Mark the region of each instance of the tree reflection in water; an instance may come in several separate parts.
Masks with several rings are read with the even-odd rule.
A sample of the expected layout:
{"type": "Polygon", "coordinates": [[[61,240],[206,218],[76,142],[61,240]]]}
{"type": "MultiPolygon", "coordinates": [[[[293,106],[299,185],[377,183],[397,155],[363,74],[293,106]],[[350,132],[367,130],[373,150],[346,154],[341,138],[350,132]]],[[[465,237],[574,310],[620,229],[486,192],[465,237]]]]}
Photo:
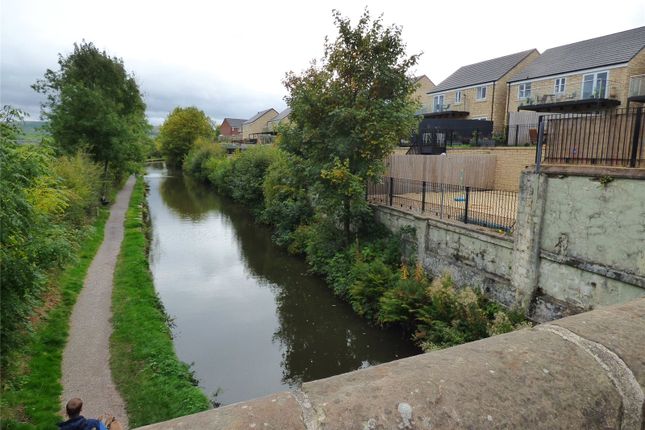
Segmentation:
{"type": "Polygon", "coordinates": [[[350,306],[336,298],[320,278],[307,274],[307,265],[303,258],[290,255],[272,243],[270,230],[265,226],[257,225],[245,208],[217,195],[211,188],[184,177],[180,174],[165,178],[160,186],[160,192],[165,203],[183,218],[196,222],[217,212],[225,223],[231,225],[247,272],[255,279],[260,286],[270,288],[275,297],[276,311],[279,323],[273,334],[273,343],[278,342],[281,352],[282,383],[289,386],[295,386],[305,382],[330,376],[416,354],[420,352],[412,343],[396,330],[385,330],[372,326],[353,312],[350,306]]]}

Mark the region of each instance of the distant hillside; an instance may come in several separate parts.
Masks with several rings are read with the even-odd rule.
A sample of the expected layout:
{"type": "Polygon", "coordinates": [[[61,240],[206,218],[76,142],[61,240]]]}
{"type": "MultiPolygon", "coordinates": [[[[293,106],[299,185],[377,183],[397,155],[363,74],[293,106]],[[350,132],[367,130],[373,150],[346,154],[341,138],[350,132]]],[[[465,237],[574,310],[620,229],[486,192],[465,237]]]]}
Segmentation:
{"type": "Polygon", "coordinates": [[[24,121],[22,125],[22,129],[26,135],[34,133],[43,134],[45,134],[46,133],[42,130],[38,130],[41,129],[48,123],[45,121],[24,121]]]}
{"type": "Polygon", "coordinates": [[[22,144],[37,144],[41,143],[42,139],[49,134],[42,128],[48,123],[44,121],[25,121],[21,124],[21,128],[25,135],[18,139],[18,142],[22,144]]]}

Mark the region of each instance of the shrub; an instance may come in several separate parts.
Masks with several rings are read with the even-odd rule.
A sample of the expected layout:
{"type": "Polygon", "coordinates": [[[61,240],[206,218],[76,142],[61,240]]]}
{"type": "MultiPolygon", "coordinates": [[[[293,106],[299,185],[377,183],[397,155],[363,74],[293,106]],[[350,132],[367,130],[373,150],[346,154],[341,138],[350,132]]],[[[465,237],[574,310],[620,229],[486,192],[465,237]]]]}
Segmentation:
{"type": "Polygon", "coordinates": [[[313,215],[313,209],[309,201],[305,185],[306,179],[303,174],[302,161],[299,157],[278,150],[275,159],[267,170],[263,184],[264,206],[261,219],[265,222],[273,225],[275,230],[273,236],[274,242],[280,246],[290,245],[294,238],[294,234],[298,226],[309,223],[313,215]]]}
{"type": "Polygon", "coordinates": [[[351,269],[350,276],[353,281],[349,289],[349,297],[353,308],[358,314],[367,318],[373,321],[377,320],[379,308],[379,301],[385,292],[393,287],[396,281],[396,273],[385,263],[381,257],[377,257],[370,261],[359,259],[351,269]]]}
{"type": "Polygon", "coordinates": [[[486,309],[487,300],[480,294],[468,287],[457,291],[450,277],[444,276],[434,280],[427,290],[428,299],[418,311],[418,323],[415,339],[421,343],[423,349],[428,350],[446,347],[480,339],[488,336],[488,327],[489,319],[486,309]]]}
{"type": "Polygon", "coordinates": [[[415,329],[418,316],[418,309],[427,305],[429,298],[427,291],[429,284],[421,265],[418,263],[415,270],[414,276],[410,277],[407,273],[407,266],[403,265],[401,276],[393,288],[385,292],[379,301],[379,315],[378,319],[380,323],[385,324],[398,323],[407,330],[412,331],[415,329]]]}
{"type": "Polygon", "coordinates": [[[53,166],[53,172],[61,180],[61,186],[67,190],[66,195],[69,205],[65,213],[65,219],[73,225],[78,226],[83,225],[99,204],[101,190],[102,170],[86,153],[80,152],[73,156],[64,156],[57,159],[53,166]]]}
{"type": "Polygon", "coordinates": [[[222,145],[212,142],[207,139],[202,137],[198,137],[194,145],[190,150],[183,162],[183,171],[196,179],[203,181],[207,180],[209,171],[207,166],[210,159],[222,159],[226,157],[226,150],[222,145]]]}
{"type": "Polygon", "coordinates": [[[252,208],[257,213],[262,209],[264,200],[263,187],[266,173],[269,167],[278,155],[275,147],[259,145],[238,153],[232,159],[232,169],[228,184],[231,197],[235,200],[252,208]]]}

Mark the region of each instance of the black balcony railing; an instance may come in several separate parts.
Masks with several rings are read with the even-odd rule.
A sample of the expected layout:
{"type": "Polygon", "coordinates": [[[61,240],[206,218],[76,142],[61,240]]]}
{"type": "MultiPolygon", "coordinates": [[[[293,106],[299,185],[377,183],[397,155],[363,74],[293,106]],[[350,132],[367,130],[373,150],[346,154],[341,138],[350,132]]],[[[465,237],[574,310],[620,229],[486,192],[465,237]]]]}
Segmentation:
{"type": "Polygon", "coordinates": [[[541,154],[541,160],[535,160],[545,164],[559,164],[590,165],[645,168],[645,152],[643,141],[645,133],[645,112],[642,107],[625,109],[624,108],[585,114],[568,114],[548,115],[541,117],[541,123],[539,127],[542,131],[541,136],[538,142],[539,147],[537,152],[541,154]]]}
{"type": "Polygon", "coordinates": [[[379,204],[426,215],[440,219],[454,221],[481,226],[510,233],[515,225],[517,211],[518,193],[513,191],[507,191],[484,189],[473,187],[389,177],[383,177],[380,182],[368,184],[367,198],[370,203],[379,204]]]}

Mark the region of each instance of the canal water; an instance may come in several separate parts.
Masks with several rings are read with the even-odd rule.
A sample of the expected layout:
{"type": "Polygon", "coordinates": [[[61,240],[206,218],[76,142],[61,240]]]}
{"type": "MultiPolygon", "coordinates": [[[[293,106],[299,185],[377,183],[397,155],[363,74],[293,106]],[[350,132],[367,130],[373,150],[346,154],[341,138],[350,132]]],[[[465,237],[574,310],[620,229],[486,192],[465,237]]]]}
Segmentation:
{"type": "Polygon", "coordinates": [[[192,366],[200,385],[208,396],[217,393],[217,401],[224,405],[294,387],[302,383],[417,354],[419,350],[398,331],[380,329],[369,325],[354,313],[349,305],[337,299],[321,279],[307,274],[307,266],[302,258],[291,256],[271,242],[271,233],[267,228],[257,225],[245,209],[218,195],[211,189],[179,174],[171,174],[160,165],[150,165],[145,179],[149,187],[148,201],[153,229],[150,263],[156,289],[168,313],[174,321],[174,343],[179,358],[192,366]]]}

